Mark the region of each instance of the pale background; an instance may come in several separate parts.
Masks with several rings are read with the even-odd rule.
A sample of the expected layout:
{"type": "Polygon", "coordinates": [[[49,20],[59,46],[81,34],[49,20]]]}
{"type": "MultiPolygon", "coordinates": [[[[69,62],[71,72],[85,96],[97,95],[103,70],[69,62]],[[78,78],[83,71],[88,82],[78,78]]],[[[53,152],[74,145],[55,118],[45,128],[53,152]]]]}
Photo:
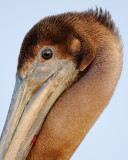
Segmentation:
{"type": "Polygon", "coordinates": [[[123,60],[124,58],[123,71],[115,92],[108,106],[92,128],[73,156],[72,156],[71,160],[128,160],[128,100],[126,100],[128,87],[127,80],[128,76],[128,72],[126,71],[128,67],[128,8],[128,0],[62,0],[22,0],[0,0],[0,133],[1,133],[5,120],[10,102],[13,89],[15,81],[15,75],[17,63],[17,59],[22,41],[25,35],[32,26],[37,22],[44,17],[49,15],[56,14],[69,11],[83,11],[89,8],[97,6],[109,10],[114,20],[120,31],[120,32],[124,46],[124,53],[123,60]]]}

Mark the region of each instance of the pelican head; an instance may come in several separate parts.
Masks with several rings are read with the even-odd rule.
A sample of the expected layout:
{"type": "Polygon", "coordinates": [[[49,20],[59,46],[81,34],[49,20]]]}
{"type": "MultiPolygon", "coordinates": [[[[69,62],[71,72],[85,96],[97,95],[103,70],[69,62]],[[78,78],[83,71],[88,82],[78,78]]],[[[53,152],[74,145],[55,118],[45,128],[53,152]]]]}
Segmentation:
{"type": "MultiPolygon", "coordinates": [[[[86,12],[71,12],[62,14],[55,16],[50,16],[43,19],[36,24],[32,28],[25,37],[22,44],[18,61],[15,86],[9,110],[4,128],[0,140],[0,160],[21,160],[26,159],[27,156],[32,147],[35,140],[42,131],[44,122],[47,122],[47,114],[50,118],[50,109],[54,106],[53,110],[59,106],[56,105],[62,105],[62,109],[65,105],[60,102],[64,101],[70,112],[68,112],[66,106],[62,118],[66,119],[63,123],[70,126],[67,130],[74,132],[67,136],[76,137],[74,145],[76,147],[71,147],[71,153],[75,150],[89,129],[94,123],[110,100],[120,75],[121,69],[121,47],[119,37],[115,26],[110,17],[108,12],[103,12],[100,8],[100,11],[96,10],[97,11],[89,10],[86,12]],[[79,134],[75,136],[73,126],[82,126],[78,128],[79,132],[76,130],[79,134]],[[71,122],[67,120],[70,117],[63,116],[68,113],[72,118],[71,122]],[[75,90],[75,95],[73,98],[72,96],[74,92],[75,90]],[[64,95],[68,95],[66,100],[64,95]],[[74,125],[70,123],[74,120],[74,125]]],[[[60,112],[56,112],[55,117],[51,120],[57,120],[56,125],[60,119],[58,118],[60,112]]],[[[59,128],[56,132],[58,132],[62,129],[59,128]]],[[[64,137],[61,141],[66,140],[64,137]]],[[[71,156],[70,152],[67,157],[71,156]]]]}

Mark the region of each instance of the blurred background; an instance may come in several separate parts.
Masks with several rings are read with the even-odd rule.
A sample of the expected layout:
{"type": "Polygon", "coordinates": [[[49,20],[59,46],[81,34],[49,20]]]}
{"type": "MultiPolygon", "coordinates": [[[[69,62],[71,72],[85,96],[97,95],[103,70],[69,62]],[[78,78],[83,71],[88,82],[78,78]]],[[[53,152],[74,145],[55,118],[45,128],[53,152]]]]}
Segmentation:
{"type": "Polygon", "coordinates": [[[125,97],[128,97],[128,74],[128,22],[128,1],[126,0],[74,0],[66,0],[62,1],[58,0],[46,0],[48,1],[40,0],[13,0],[9,1],[5,0],[0,0],[0,132],[1,134],[6,117],[11,99],[12,94],[15,82],[15,76],[19,52],[22,41],[25,35],[34,24],[44,17],[50,15],[57,14],[69,11],[84,11],[90,8],[101,7],[111,12],[112,18],[119,29],[122,38],[123,48],[123,70],[118,85],[112,98],[108,106],[104,111],[100,117],[96,122],[70,160],[128,160],[128,102],[125,97]]]}

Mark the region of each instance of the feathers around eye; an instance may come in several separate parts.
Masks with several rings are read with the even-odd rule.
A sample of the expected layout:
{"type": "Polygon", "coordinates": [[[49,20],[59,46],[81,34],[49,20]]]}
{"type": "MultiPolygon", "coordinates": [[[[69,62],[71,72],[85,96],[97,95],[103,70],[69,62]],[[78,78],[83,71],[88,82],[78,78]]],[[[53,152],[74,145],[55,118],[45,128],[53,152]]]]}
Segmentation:
{"type": "Polygon", "coordinates": [[[113,21],[111,19],[109,12],[96,8],[96,10],[90,9],[88,11],[82,12],[71,12],[60,14],[56,16],[50,16],[43,19],[38,22],[26,35],[22,44],[18,62],[17,70],[17,74],[18,74],[24,65],[25,62],[29,63],[29,61],[33,61],[38,52],[37,51],[39,48],[40,50],[42,46],[51,45],[55,45],[58,50],[59,53],[58,53],[60,57],[65,58],[73,59],[73,60],[82,72],[91,62],[94,58],[98,49],[98,44],[96,44],[99,43],[105,39],[102,39],[103,30],[106,35],[111,32],[114,35],[118,38],[119,36],[118,30],[115,25],[113,21]],[[72,50],[71,47],[72,44],[74,39],[76,39],[78,43],[76,45],[76,49],[72,50]],[[102,32],[98,33],[100,28],[102,32]],[[100,41],[98,41],[97,38],[99,36],[100,41]],[[78,56],[77,52],[79,49],[79,56],[78,56]],[[73,55],[77,55],[75,59],[73,55]]]}

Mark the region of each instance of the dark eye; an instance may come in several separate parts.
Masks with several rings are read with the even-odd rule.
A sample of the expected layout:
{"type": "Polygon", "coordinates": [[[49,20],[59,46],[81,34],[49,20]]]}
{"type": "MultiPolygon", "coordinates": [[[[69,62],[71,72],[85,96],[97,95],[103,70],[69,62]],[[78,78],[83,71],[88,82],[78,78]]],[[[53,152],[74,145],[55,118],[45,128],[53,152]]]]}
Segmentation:
{"type": "Polygon", "coordinates": [[[50,59],[53,55],[53,53],[51,49],[46,49],[42,51],[42,58],[46,60],[50,59]]]}

